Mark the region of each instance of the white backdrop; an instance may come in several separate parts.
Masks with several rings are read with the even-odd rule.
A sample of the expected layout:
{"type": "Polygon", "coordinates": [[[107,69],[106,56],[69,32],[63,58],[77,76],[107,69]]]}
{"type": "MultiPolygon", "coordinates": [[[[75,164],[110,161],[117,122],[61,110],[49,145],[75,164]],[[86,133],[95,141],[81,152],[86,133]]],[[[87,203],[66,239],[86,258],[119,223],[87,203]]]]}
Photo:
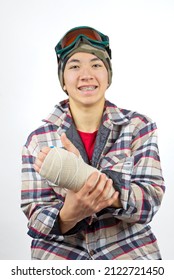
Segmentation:
{"type": "Polygon", "coordinates": [[[41,120],[51,112],[55,104],[67,97],[60,88],[57,76],[57,66],[54,48],[60,38],[68,29],[80,25],[89,25],[110,36],[113,57],[112,61],[113,67],[113,82],[106,96],[120,107],[138,111],[149,116],[156,121],[158,127],[159,145],[164,177],[166,182],[166,193],[161,207],[151,224],[158,239],[162,254],[164,259],[174,259],[174,213],[173,206],[174,190],[173,165],[174,152],[173,105],[172,99],[174,92],[174,0],[164,0],[88,0],[84,1],[78,0],[69,1],[55,0],[1,0],[0,5],[0,114],[1,125],[0,129],[1,133],[0,142],[0,180],[1,184],[0,221],[0,259],[18,259],[25,260],[30,259],[30,239],[27,235],[27,220],[20,208],[21,166],[21,150],[30,132],[41,124],[41,120]]]}

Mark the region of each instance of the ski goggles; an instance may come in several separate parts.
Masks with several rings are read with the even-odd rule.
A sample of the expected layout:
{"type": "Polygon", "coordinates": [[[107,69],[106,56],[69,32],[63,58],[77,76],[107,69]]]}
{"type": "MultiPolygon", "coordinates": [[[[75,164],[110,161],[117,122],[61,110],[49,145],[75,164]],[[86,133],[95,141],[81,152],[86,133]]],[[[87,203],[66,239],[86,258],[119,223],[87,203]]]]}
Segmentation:
{"type": "Polygon", "coordinates": [[[109,37],[94,29],[90,27],[85,26],[81,26],[72,29],[68,31],[58,43],[55,48],[56,53],[59,61],[60,57],[62,59],[76,47],[76,45],[79,41],[83,41],[83,40],[95,47],[106,50],[108,52],[110,59],[111,57],[111,51],[109,47],[109,37]]]}

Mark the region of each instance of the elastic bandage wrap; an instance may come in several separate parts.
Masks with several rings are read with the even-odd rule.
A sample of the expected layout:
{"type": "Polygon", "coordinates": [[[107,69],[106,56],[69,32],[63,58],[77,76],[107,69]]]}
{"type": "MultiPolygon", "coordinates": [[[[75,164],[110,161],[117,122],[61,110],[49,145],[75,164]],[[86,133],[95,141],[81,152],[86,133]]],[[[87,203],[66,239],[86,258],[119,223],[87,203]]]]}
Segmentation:
{"type": "MultiPolygon", "coordinates": [[[[100,171],[84,162],[84,161],[81,156],[77,156],[73,153],[66,150],[58,147],[53,147],[49,152],[43,162],[40,172],[39,172],[41,176],[47,179],[59,187],[65,188],[71,190],[75,192],[79,191],[91,174],[97,171],[99,176],[98,175],[98,180],[101,173],[100,171]]],[[[108,195],[108,198],[112,196],[115,191],[113,187],[112,187],[108,195]]]]}

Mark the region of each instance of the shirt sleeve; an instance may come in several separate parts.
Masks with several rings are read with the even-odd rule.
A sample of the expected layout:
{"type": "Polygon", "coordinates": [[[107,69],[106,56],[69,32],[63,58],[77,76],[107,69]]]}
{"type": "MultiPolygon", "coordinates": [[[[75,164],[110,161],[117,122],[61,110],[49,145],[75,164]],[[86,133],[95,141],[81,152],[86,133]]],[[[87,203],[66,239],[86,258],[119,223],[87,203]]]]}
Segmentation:
{"type": "Polygon", "coordinates": [[[21,207],[24,213],[28,219],[28,233],[31,237],[36,238],[46,238],[49,240],[53,239],[58,241],[62,241],[65,235],[75,234],[79,231],[86,228],[90,222],[90,216],[78,223],[70,230],[66,233],[62,234],[59,224],[59,213],[64,203],[66,192],[63,188],[60,188],[56,185],[39,175],[35,170],[33,166],[37,155],[42,147],[37,143],[37,137],[33,132],[29,137],[22,151],[22,178],[21,201],[21,207]]]}
{"type": "Polygon", "coordinates": [[[43,178],[34,170],[33,166],[36,156],[40,149],[37,145],[37,140],[35,140],[35,137],[30,137],[27,142],[22,151],[22,179],[21,202],[21,207],[24,213],[28,219],[28,233],[31,237],[36,238],[42,238],[53,239],[62,240],[63,238],[62,234],[53,230],[55,224],[60,210],[63,207],[64,197],[59,194],[55,193],[52,187],[47,180],[43,178]]]}
{"type": "Polygon", "coordinates": [[[125,154],[122,159],[116,159],[115,155],[109,162],[116,162],[112,166],[105,168],[104,172],[110,177],[112,178],[115,189],[119,191],[122,205],[122,208],[114,210],[112,207],[112,212],[115,217],[128,223],[149,223],[160,207],[165,189],[162,173],[157,140],[157,131],[155,123],[151,122],[141,122],[141,126],[135,128],[131,146],[131,155],[126,157],[125,154]]]}

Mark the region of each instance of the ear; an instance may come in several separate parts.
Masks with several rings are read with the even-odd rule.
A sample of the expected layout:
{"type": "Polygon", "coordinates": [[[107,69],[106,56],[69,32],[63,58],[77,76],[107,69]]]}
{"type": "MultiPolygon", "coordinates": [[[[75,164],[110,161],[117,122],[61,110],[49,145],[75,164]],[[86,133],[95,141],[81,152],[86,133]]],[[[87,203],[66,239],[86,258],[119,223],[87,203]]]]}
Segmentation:
{"type": "Polygon", "coordinates": [[[65,92],[66,90],[66,86],[64,84],[63,89],[65,92]]]}

